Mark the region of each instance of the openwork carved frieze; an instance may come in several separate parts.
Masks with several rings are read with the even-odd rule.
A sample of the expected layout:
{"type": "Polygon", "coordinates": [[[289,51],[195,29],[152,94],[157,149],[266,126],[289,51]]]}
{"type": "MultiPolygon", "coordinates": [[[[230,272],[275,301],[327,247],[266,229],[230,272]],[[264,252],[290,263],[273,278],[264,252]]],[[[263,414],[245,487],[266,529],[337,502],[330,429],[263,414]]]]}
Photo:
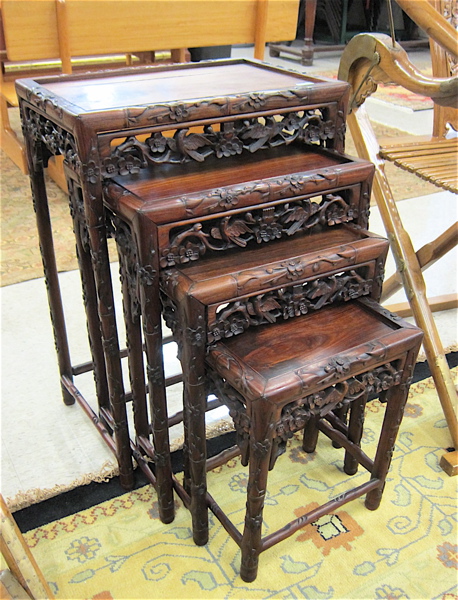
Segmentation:
{"type": "Polygon", "coordinates": [[[245,247],[250,243],[266,243],[304,231],[319,231],[326,227],[357,220],[359,214],[358,207],[353,205],[345,199],[345,192],[338,194],[325,194],[319,203],[307,199],[231,215],[195,223],[170,231],[170,245],[161,251],[160,265],[164,268],[197,260],[208,251],[225,251],[232,248],[245,247]]]}
{"type": "MultiPolygon", "coordinates": [[[[273,450],[277,456],[283,453],[287,441],[298,431],[303,430],[309,419],[314,416],[325,417],[329,412],[346,406],[365,395],[379,394],[400,383],[402,375],[397,369],[396,360],[361,374],[339,382],[320,391],[306,396],[283,407],[280,418],[275,426],[273,450]]],[[[242,396],[210,368],[207,373],[207,379],[208,393],[215,393],[218,397],[229,409],[229,413],[233,420],[237,436],[237,442],[242,452],[242,458],[248,462],[249,449],[248,444],[250,433],[251,421],[246,412],[245,403],[242,396]]]]}
{"type": "Polygon", "coordinates": [[[57,125],[46,117],[28,107],[24,107],[24,118],[22,118],[22,124],[24,135],[35,141],[43,144],[49,153],[49,155],[63,155],[72,169],[78,171],[80,163],[77,153],[75,140],[72,134],[57,125]]]}
{"type": "Polygon", "coordinates": [[[117,216],[107,211],[108,231],[115,240],[118,248],[119,263],[121,283],[126,285],[129,297],[131,317],[135,321],[140,314],[140,304],[138,286],[138,259],[136,245],[130,227],[117,216]]]}
{"type": "Polygon", "coordinates": [[[202,133],[194,133],[188,128],[177,128],[172,138],[156,131],[143,141],[131,135],[114,149],[110,157],[105,158],[102,163],[102,175],[106,177],[136,173],[151,164],[164,163],[184,163],[192,161],[203,162],[210,156],[221,158],[233,156],[248,152],[253,153],[261,149],[266,149],[290,144],[296,140],[305,143],[332,147],[331,141],[338,135],[340,140],[344,133],[345,124],[343,119],[339,120],[339,132],[334,121],[327,118],[327,109],[323,108],[289,113],[282,115],[243,119],[204,126],[202,133]]]}
{"type": "Polygon", "coordinates": [[[302,315],[338,301],[346,301],[370,294],[372,289],[373,280],[367,277],[367,269],[363,267],[320,278],[300,284],[285,287],[224,305],[223,309],[217,310],[215,322],[211,326],[207,336],[210,343],[240,334],[250,327],[275,322],[280,319],[284,320],[302,315]]]}
{"type": "Polygon", "coordinates": [[[364,394],[379,394],[400,383],[402,374],[396,367],[396,362],[385,364],[372,370],[348,379],[304,398],[299,401],[289,404],[283,408],[281,417],[276,427],[276,435],[285,440],[291,437],[297,431],[302,429],[310,416],[317,415],[322,417],[336,408],[346,405],[359,398],[364,394]]]}

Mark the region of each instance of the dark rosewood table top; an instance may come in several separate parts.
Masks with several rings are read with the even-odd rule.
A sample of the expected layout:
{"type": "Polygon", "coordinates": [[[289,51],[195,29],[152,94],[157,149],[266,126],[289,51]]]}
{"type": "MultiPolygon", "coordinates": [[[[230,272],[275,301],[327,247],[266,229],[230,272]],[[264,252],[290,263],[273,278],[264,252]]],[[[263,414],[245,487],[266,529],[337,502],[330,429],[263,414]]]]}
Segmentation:
{"type": "Polygon", "coordinates": [[[143,67],[78,75],[51,76],[16,80],[17,95],[48,114],[54,122],[73,123],[79,117],[89,120],[98,132],[159,124],[176,124],[198,118],[212,118],[216,114],[228,116],[277,108],[317,102],[335,101],[347,94],[348,84],[338,81],[319,79],[255,61],[243,59],[228,59],[219,61],[143,67]],[[151,108],[165,106],[165,113],[151,115],[151,108]],[[182,110],[169,115],[167,107],[179,104],[182,110]]]}
{"type": "Polygon", "coordinates": [[[311,86],[312,82],[299,75],[287,74],[271,71],[259,65],[241,64],[217,65],[164,71],[152,70],[142,73],[120,76],[101,77],[91,80],[61,81],[42,83],[43,87],[85,111],[94,110],[107,110],[123,107],[132,103],[139,104],[152,104],[181,101],[191,99],[259,92],[273,90],[286,90],[301,86],[311,86]]]}
{"type": "Polygon", "coordinates": [[[321,172],[334,167],[346,165],[366,165],[361,161],[354,161],[348,157],[321,150],[317,147],[308,147],[298,143],[285,146],[264,150],[251,154],[247,152],[220,160],[214,156],[207,158],[204,163],[193,162],[182,164],[173,164],[159,163],[150,168],[128,177],[114,177],[113,181],[141,199],[142,207],[146,210],[149,204],[153,206],[161,199],[181,196],[207,189],[209,190],[264,179],[278,178],[294,174],[303,174],[321,172]]]}
{"type": "Polygon", "coordinates": [[[324,307],[317,311],[304,315],[299,318],[253,328],[248,332],[217,343],[210,350],[208,360],[212,365],[218,364],[224,376],[228,376],[231,384],[247,397],[253,400],[264,394],[272,402],[291,402],[304,396],[304,385],[310,391],[314,385],[319,385],[322,389],[336,381],[364,372],[368,365],[381,365],[401,356],[405,349],[419,343],[422,335],[419,329],[392,315],[370,300],[359,299],[351,302],[324,307]],[[235,380],[229,376],[229,369],[235,375],[235,380]]]}

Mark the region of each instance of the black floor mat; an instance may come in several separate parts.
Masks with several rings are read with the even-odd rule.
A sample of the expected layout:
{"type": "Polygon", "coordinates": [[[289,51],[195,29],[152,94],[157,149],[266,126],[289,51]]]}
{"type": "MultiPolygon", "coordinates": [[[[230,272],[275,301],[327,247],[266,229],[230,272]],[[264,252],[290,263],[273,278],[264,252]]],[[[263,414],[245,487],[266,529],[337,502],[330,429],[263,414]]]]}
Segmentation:
{"type": "MultiPolygon", "coordinates": [[[[91,507],[125,493],[119,482],[119,477],[114,477],[107,482],[103,483],[92,483],[82,486],[21,510],[14,513],[14,517],[21,531],[25,532],[91,507]]],[[[208,456],[210,457],[235,444],[235,432],[230,432],[209,440],[208,441],[208,456]]],[[[417,364],[414,371],[413,384],[430,376],[429,364],[425,361],[417,364]]],[[[182,471],[183,459],[182,450],[172,452],[172,468],[175,473],[182,471]]],[[[137,469],[135,475],[135,490],[149,483],[141,471],[137,469]]],[[[452,368],[458,364],[458,352],[454,352],[447,355],[448,365],[452,368]]]]}

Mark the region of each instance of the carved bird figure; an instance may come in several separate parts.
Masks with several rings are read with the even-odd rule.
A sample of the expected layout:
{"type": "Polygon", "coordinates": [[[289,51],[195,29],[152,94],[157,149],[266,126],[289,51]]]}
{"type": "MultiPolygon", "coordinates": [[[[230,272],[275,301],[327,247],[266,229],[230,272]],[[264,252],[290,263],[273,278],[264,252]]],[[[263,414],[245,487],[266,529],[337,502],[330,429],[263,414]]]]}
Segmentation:
{"type": "Polygon", "coordinates": [[[225,241],[229,243],[233,243],[241,247],[246,247],[248,240],[242,237],[245,233],[252,233],[252,230],[249,226],[246,220],[238,219],[231,219],[231,217],[225,217],[221,222],[219,226],[212,228],[211,233],[212,237],[225,241]]]}
{"type": "Polygon", "coordinates": [[[274,297],[261,295],[255,297],[252,302],[249,302],[247,306],[249,315],[260,317],[261,321],[264,319],[270,323],[274,323],[277,317],[274,311],[281,309],[280,305],[274,297]]]}
{"type": "Polygon", "coordinates": [[[290,236],[295,234],[299,230],[302,228],[302,227],[313,213],[311,204],[306,204],[304,205],[297,205],[290,208],[283,219],[284,223],[293,223],[287,230],[287,234],[290,236]]]}
{"type": "Polygon", "coordinates": [[[188,156],[199,162],[203,162],[206,156],[210,153],[210,149],[202,153],[196,151],[200,148],[204,148],[209,145],[209,139],[203,134],[189,134],[187,129],[182,129],[177,131],[173,138],[176,144],[176,151],[183,155],[184,157],[188,156]]]}

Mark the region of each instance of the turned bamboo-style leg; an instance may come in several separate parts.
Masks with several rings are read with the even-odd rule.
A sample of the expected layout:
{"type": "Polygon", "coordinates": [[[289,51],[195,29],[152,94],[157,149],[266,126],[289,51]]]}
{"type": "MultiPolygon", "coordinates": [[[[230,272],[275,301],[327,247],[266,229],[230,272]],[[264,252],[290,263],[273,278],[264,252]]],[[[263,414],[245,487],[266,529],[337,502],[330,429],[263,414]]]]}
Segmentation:
{"type": "Polygon", "coordinates": [[[371,478],[380,480],[380,485],[366,495],[365,506],[370,510],[376,510],[380,505],[386,478],[391,462],[397,436],[402,421],[405,405],[407,401],[410,383],[410,379],[414,369],[418,348],[416,348],[408,353],[402,377],[401,383],[387,391],[386,396],[386,406],[384,418],[373,466],[371,473],[371,478]]]}
{"type": "Polygon", "coordinates": [[[253,582],[257,576],[259,556],[262,550],[262,518],[266,492],[270,458],[276,422],[280,416],[271,405],[260,398],[251,404],[250,447],[249,472],[245,521],[241,544],[241,563],[240,574],[242,579],[247,582],[253,582]]]}
{"type": "Polygon", "coordinates": [[[110,268],[105,234],[98,226],[88,226],[91,242],[93,267],[96,272],[97,289],[99,312],[109,390],[111,412],[113,417],[117,459],[119,465],[121,485],[126,489],[131,489],[134,483],[127,415],[125,393],[122,372],[119,342],[115,317],[110,268]]]}
{"type": "MultiPolygon", "coordinates": [[[[361,439],[363,432],[364,419],[365,415],[365,408],[368,396],[367,392],[366,392],[351,403],[350,410],[350,414],[348,426],[348,439],[360,448],[361,439]]],[[[349,475],[353,475],[357,472],[359,463],[358,460],[347,451],[346,450],[344,461],[344,472],[349,475]]]]}
{"type": "MultiPolygon", "coordinates": [[[[25,138],[33,204],[35,212],[46,287],[47,291],[52,326],[60,376],[73,381],[73,376],[61,294],[53,242],[53,236],[44,175],[44,169],[41,144],[33,140],[29,134],[25,133],[25,138]]],[[[75,403],[73,396],[62,386],[63,400],[66,405],[71,405],[75,403]]]]}
{"type": "Polygon", "coordinates": [[[174,506],[172,473],[170,451],[166,391],[162,349],[162,331],[161,318],[162,314],[159,291],[159,267],[156,246],[156,232],[151,230],[149,221],[139,219],[136,239],[138,254],[138,271],[141,307],[147,362],[147,373],[155,459],[156,487],[158,498],[160,519],[165,523],[170,523],[174,518],[174,506]]]}
{"type": "Polygon", "coordinates": [[[457,394],[444,351],[428,302],[425,285],[420,266],[409,236],[403,226],[388,182],[384,172],[384,164],[378,154],[378,145],[367,144],[366,139],[376,140],[363,106],[348,115],[348,122],[359,156],[372,161],[376,168],[373,186],[373,190],[391,246],[407,297],[417,324],[424,332],[423,346],[455,449],[458,449],[458,423],[455,411],[457,394]]]}
{"type": "Polygon", "coordinates": [[[123,304],[123,308],[126,332],[126,340],[128,352],[129,375],[131,388],[135,435],[139,437],[149,438],[149,427],[143,355],[143,341],[141,329],[140,303],[136,293],[136,289],[133,289],[135,278],[134,273],[136,266],[129,261],[130,256],[129,249],[133,248],[133,239],[131,233],[124,224],[117,223],[115,236],[118,248],[123,304]]]}
{"type": "Polygon", "coordinates": [[[317,424],[319,419],[319,415],[312,415],[308,420],[303,433],[303,441],[302,445],[304,452],[311,453],[315,452],[318,439],[319,431],[317,424]]]}
{"type": "Polygon", "coordinates": [[[102,186],[100,181],[89,176],[90,169],[82,179],[81,184],[85,220],[88,233],[94,278],[96,283],[100,329],[104,351],[106,371],[109,389],[111,414],[113,418],[116,449],[116,453],[120,474],[120,483],[126,489],[132,489],[134,482],[133,468],[127,417],[125,393],[122,372],[119,343],[107,242],[105,215],[102,202],[97,200],[102,198],[102,186]]]}
{"type": "Polygon", "coordinates": [[[73,221],[73,226],[76,242],[76,248],[83,292],[83,300],[85,308],[89,342],[93,366],[96,394],[99,411],[99,417],[107,428],[111,430],[111,424],[104,418],[103,409],[109,410],[109,391],[105,368],[104,352],[100,332],[100,322],[97,311],[97,297],[87,232],[83,211],[81,195],[81,190],[72,179],[68,178],[67,185],[73,221]]]}
{"type": "Polygon", "coordinates": [[[380,504],[387,474],[389,469],[397,435],[402,418],[404,409],[408,394],[408,387],[404,384],[397,386],[390,391],[381,433],[373,468],[371,473],[372,477],[379,479],[381,483],[378,487],[367,494],[365,501],[365,507],[371,510],[376,510],[380,504]]]}
{"type": "Polygon", "coordinates": [[[180,304],[180,312],[179,323],[183,324],[182,331],[182,347],[181,356],[183,376],[184,399],[185,439],[186,464],[189,471],[187,483],[191,500],[190,508],[192,521],[193,540],[198,545],[205,545],[208,541],[208,512],[206,498],[207,487],[206,482],[206,439],[205,416],[206,401],[205,378],[205,357],[206,335],[205,321],[203,315],[199,312],[198,302],[188,296],[180,304]]]}
{"type": "Polygon", "coordinates": [[[183,488],[191,498],[191,472],[190,459],[189,436],[189,429],[188,425],[189,421],[188,412],[186,406],[187,406],[186,393],[184,386],[183,387],[183,488]]]}

